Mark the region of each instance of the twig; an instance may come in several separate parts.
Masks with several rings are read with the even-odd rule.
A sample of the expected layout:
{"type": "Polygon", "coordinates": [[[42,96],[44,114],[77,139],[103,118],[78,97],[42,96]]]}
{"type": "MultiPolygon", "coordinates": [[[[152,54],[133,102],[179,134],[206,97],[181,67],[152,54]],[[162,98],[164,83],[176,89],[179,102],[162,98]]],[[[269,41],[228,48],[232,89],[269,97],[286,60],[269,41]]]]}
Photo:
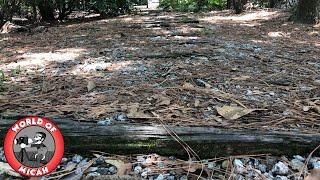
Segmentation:
{"type": "Polygon", "coordinates": [[[302,173],[304,173],[304,178],[306,176],[305,172],[303,172],[308,163],[309,163],[310,160],[314,152],[320,148],[320,143],[308,156],[308,157],[304,165],[299,172],[299,177],[301,177],[302,173]]]}

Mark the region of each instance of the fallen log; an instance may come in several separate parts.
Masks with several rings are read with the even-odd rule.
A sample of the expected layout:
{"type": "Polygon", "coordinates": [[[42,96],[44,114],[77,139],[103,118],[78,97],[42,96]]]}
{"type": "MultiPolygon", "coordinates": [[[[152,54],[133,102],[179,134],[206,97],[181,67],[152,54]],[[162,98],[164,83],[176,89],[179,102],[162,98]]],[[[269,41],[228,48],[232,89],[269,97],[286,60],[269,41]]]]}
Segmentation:
{"type": "MultiPolygon", "coordinates": [[[[61,130],[65,140],[66,152],[86,153],[90,150],[98,150],[110,153],[121,154],[154,153],[158,153],[162,155],[172,155],[180,157],[187,157],[186,153],[183,149],[168,133],[161,125],[154,125],[130,123],[120,123],[107,126],[99,126],[95,123],[85,122],[79,122],[66,119],[52,119],[61,130]]],[[[315,147],[320,143],[320,134],[305,134],[293,132],[271,132],[252,130],[242,130],[220,129],[212,127],[169,127],[196,152],[203,158],[244,154],[252,154],[269,153],[275,155],[288,155],[303,154],[307,155],[315,147]]],[[[16,120],[0,119],[0,140],[2,144],[5,136],[8,129],[16,120]]]]}
{"type": "Polygon", "coordinates": [[[14,33],[19,32],[28,32],[29,30],[29,29],[23,26],[21,26],[14,24],[9,21],[8,21],[1,27],[0,32],[2,34],[14,33]]]}

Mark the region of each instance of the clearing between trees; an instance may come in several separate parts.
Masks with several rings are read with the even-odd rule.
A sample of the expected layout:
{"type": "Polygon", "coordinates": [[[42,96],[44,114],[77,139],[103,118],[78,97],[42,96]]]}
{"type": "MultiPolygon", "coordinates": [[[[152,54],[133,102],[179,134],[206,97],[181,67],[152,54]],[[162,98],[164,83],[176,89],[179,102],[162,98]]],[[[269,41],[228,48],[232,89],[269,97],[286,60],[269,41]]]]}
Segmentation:
{"type": "Polygon", "coordinates": [[[123,121],[146,123],[164,123],[168,125],[187,126],[209,126],[222,128],[297,131],[305,133],[319,133],[319,88],[320,80],[319,67],[319,26],[295,24],[287,21],[289,15],[281,11],[273,10],[253,10],[241,15],[233,15],[228,11],[205,13],[174,13],[170,12],[144,13],[81,23],[71,23],[48,27],[39,33],[1,35],[1,68],[4,72],[5,80],[2,86],[3,92],[1,96],[1,114],[4,118],[30,114],[49,117],[73,119],[79,121],[99,121],[119,115],[123,116],[123,121]]]}
{"type": "MultiPolygon", "coordinates": [[[[308,25],[296,24],[288,21],[290,14],[281,10],[273,9],[249,10],[242,14],[236,15],[229,10],[206,13],[184,13],[180,12],[140,11],[134,14],[105,19],[60,23],[37,27],[28,32],[0,34],[0,89],[0,136],[4,137],[7,130],[20,116],[35,115],[51,118],[62,131],[66,146],[66,154],[57,171],[46,178],[93,179],[120,178],[137,179],[142,178],[159,179],[242,179],[285,179],[299,177],[315,178],[319,173],[320,159],[310,155],[318,155],[315,148],[319,142],[320,98],[320,47],[320,25],[308,25]],[[108,153],[126,154],[126,156],[113,155],[108,153]],[[227,156],[236,154],[247,154],[240,156],[227,156]],[[176,158],[188,158],[187,162],[176,158]],[[308,170],[312,170],[311,174],[307,177],[308,170]]],[[[23,178],[18,174],[12,172],[0,148],[0,178],[6,178],[3,174],[23,178]]],[[[92,17],[93,13],[85,16],[92,17]]]]}

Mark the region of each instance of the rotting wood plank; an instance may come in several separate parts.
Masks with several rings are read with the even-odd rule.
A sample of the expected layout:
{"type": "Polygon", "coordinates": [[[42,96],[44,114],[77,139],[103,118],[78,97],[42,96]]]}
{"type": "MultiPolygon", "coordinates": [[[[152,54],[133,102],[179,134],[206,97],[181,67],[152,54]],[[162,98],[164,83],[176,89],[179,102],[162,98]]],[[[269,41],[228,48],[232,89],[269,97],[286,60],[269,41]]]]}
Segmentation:
{"type": "MultiPolygon", "coordinates": [[[[166,131],[161,125],[154,125],[131,123],[121,123],[108,126],[99,126],[95,123],[83,122],[79,122],[66,119],[52,119],[62,131],[65,141],[66,151],[71,152],[86,153],[90,150],[100,150],[106,152],[120,154],[151,153],[158,153],[164,155],[174,155],[180,157],[186,156],[186,152],[179,145],[166,131]]],[[[220,156],[224,156],[244,154],[270,153],[276,155],[281,155],[308,154],[313,148],[319,144],[320,140],[320,134],[306,134],[291,132],[268,132],[264,131],[220,129],[212,127],[169,127],[182,139],[186,142],[198,153],[201,158],[206,158],[220,156]]],[[[4,137],[8,129],[16,120],[0,119],[0,137],[4,137]]],[[[4,138],[0,138],[2,144],[4,138]]]]}

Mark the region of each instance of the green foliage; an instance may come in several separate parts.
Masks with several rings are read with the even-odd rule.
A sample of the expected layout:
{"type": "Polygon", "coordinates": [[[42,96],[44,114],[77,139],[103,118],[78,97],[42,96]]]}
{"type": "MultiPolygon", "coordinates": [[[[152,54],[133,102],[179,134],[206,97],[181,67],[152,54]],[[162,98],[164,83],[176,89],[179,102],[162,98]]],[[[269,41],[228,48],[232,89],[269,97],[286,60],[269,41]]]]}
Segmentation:
{"type": "Polygon", "coordinates": [[[1,69],[0,72],[0,81],[4,81],[5,80],[5,76],[3,71],[1,69]]]}
{"type": "Polygon", "coordinates": [[[148,0],[131,0],[131,3],[134,5],[144,5],[148,4],[148,0]]]}
{"type": "Polygon", "coordinates": [[[0,26],[1,23],[11,19],[13,15],[17,15],[21,16],[21,12],[26,18],[34,20],[38,20],[39,14],[43,21],[51,21],[57,18],[61,20],[65,19],[72,11],[77,10],[94,10],[99,13],[105,16],[114,16],[128,12],[133,4],[147,4],[147,0],[81,0],[83,1],[75,0],[0,0],[0,26]]]}
{"type": "Polygon", "coordinates": [[[15,69],[12,69],[11,74],[11,76],[15,77],[16,76],[20,74],[21,72],[21,68],[19,64],[15,69]]]}
{"type": "Polygon", "coordinates": [[[207,10],[220,9],[226,6],[227,0],[161,0],[160,3],[160,7],[164,8],[165,9],[172,9],[180,11],[194,11],[207,10]]]}
{"type": "Polygon", "coordinates": [[[208,7],[215,7],[222,8],[226,7],[227,3],[227,0],[210,0],[206,1],[208,2],[208,7]]]}
{"type": "Polygon", "coordinates": [[[128,12],[130,10],[132,3],[131,1],[127,0],[90,0],[90,3],[92,7],[92,9],[100,13],[105,16],[114,16],[128,12]]]}
{"type": "Polygon", "coordinates": [[[1,69],[0,72],[0,91],[4,90],[3,89],[3,85],[5,80],[5,75],[3,71],[1,69]]]}

